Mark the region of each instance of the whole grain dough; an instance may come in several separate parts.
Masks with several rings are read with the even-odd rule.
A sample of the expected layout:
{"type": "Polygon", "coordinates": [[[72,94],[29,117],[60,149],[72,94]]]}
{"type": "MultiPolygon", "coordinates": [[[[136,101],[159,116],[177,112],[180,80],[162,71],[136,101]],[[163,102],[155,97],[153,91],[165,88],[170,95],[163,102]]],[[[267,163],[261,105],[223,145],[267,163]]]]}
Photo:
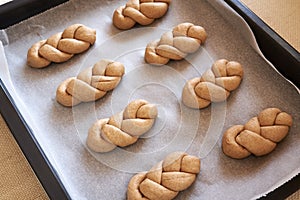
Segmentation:
{"type": "Polygon", "coordinates": [[[220,102],[225,101],[233,90],[237,89],[241,82],[243,77],[243,69],[240,63],[233,61],[229,61],[225,59],[220,59],[215,62],[210,69],[205,72],[201,77],[197,77],[187,81],[183,89],[182,94],[182,100],[185,105],[191,108],[199,109],[204,108],[208,106],[213,102],[220,102]]]}
{"type": "Polygon", "coordinates": [[[137,23],[141,25],[148,25],[152,23],[155,19],[160,18],[165,15],[168,10],[169,5],[171,1],[172,0],[129,0],[126,4],[125,6],[122,6],[115,10],[113,16],[113,23],[117,28],[126,30],[131,28],[137,23]]]}
{"type": "Polygon", "coordinates": [[[88,102],[95,101],[101,98],[109,91],[114,89],[119,83],[124,75],[125,69],[122,63],[104,59],[98,62],[92,66],[80,72],[77,77],[72,77],[67,79],[60,84],[57,89],[56,94],[56,100],[61,104],[68,107],[74,106],[82,102],[88,102]]]}
{"type": "Polygon", "coordinates": [[[68,27],[62,32],[53,35],[46,40],[40,41],[31,46],[32,47],[28,50],[27,57],[27,64],[34,68],[43,68],[51,64],[52,62],[59,63],[67,61],[75,55],[83,52],[90,48],[90,46],[94,44],[96,40],[96,31],[84,25],[80,24],[75,24],[68,27]]]}
{"type": "Polygon", "coordinates": [[[292,117],[288,113],[284,112],[277,108],[268,108],[260,112],[258,116],[252,118],[244,125],[237,125],[233,126],[226,131],[223,136],[222,143],[222,147],[224,154],[232,158],[240,159],[245,158],[252,154],[256,156],[262,156],[268,154],[273,151],[279,141],[286,137],[292,124],[292,117]]]}
{"type": "Polygon", "coordinates": [[[170,59],[175,60],[180,60],[186,57],[190,53],[194,53],[199,49],[200,45],[204,43],[207,37],[207,33],[203,27],[189,23],[181,23],[172,29],[172,31],[169,31],[163,34],[160,39],[154,41],[149,43],[146,48],[144,57],[146,62],[153,65],[163,65],[168,63],[170,59]]]}
{"type": "Polygon", "coordinates": [[[97,120],[88,131],[87,146],[92,150],[96,152],[108,152],[114,150],[117,146],[124,147],[130,145],[136,142],[140,136],[150,130],[153,125],[158,114],[157,108],[155,104],[151,104],[146,101],[141,99],[137,99],[129,103],[123,111],[109,118],[97,120]]]}
{"type": "Polygon", "coordinates": [[[161,199],[166,200],[170,200],[175,198],[179,192],[185,190],[192,185],[195,180],[197,175],[200,171],[200,159],[197,157],[189,155],[183,152],[175,152],[170,154],[162,161],[158,163],[147,172],[139,173],[132,177],[128,185],[127,194],[127,200],[156,200],[161,199]]]}

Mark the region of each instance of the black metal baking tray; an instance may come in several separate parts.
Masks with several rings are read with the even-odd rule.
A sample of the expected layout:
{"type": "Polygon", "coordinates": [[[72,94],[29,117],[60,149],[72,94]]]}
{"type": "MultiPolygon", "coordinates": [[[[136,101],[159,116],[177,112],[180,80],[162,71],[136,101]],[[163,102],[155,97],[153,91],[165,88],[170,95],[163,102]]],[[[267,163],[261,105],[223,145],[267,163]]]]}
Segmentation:
{"type": "Polygon", "coordinates": [[[238,14],[242,16],[251,28],[254,34],[258,44],[262,52],[265,56],[276,68],[279,72],[289,80],[295,84],[300,89],[300,53],[296,50],[270,27],[245,5],[238,0],[225,0],[225,2],[231,6],[238,14]]]}
{"type": "MultiPolygon", "coordinates": [[[[62,183],[54,168],[49,161],[33,135],[31,130],[17,108],[13,100],[0,78],[0,97],[1,101],[0,108],[0,112],[5,120],[24,154],[37,176],[48,195],[51,199],[71,199],[70,196],[62,183]]],[[[248,22],[256,37],[261,49],[265,55],[275,66],[279,71],[296,85],[299,87],[300,68],[299,63],[300,60],[299,53],[290,46],[264,23],[252,12],[238,1],[226,0],[227,3],[235,9],[248,22]],[[292,64],[285,64],[288,62],[292,64]]],[[[0,7],[0,20],[6,21],[4,22],[0,21],[1,28],[9,26],[20,21],[54,6],[67,0],[14,0],[14,1],[6,4],[0,7]],[[13,11],[16,13],[10,13],[14,8],[21,11],[13,11]],[[5,18],[3,14],[8,15],[9,17],[5,18]],[[42,4],[44,6],[37,6],[42,4]],[[32,3],[32,5],[26,5],[32,3]]],[[[298,175],[291,180],[261,199],[284,199],[299,189],[300,176],[298,175]]]]}
{"type": "Polygon", "coordinates": [[[0,29],[2,29],[7,28],[7,27],[17,23],[41,12],[65,2],[69,0],[14,0],[0,6],[0,29]]]}
{"type": "Polygon", "coordinates": [[[40,181],[46,192],[51,199],[58,199],[62,200],[66,199],[70,199],[70,197],[58,176],[54,168],[49,161],[38,143],[32,133],[32,131],[29,127],[16,106],[13,99],[6,88],[1,79],[0,80],[0,97],[1,101],[0,106],[0,112],[6,122],[14,137],[32,168],[35,173],[40,181]]]}

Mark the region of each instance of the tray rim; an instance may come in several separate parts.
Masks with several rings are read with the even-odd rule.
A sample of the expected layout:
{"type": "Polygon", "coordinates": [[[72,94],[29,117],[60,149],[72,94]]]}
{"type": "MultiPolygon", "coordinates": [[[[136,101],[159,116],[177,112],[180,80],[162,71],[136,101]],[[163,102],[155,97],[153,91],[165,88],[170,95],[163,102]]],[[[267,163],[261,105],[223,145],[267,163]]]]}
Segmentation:
{"type": "Polygon", "coordinates": [[[32,16],[40,13],[47,10],[48,9],[56,6],[62,3],[69,1],[70,0],[14,0],[9,2],[8,2],[0,6],[0,29],[4,29],[10,26],[28,18],[32,16]]]}
{"type": "Polygon", "coordinates": [[[242,2],[239,0],[224,0],[227,4],[237,12],[247,23],[250,27],[255,37],[257,43],[260,49],[267,60],[271,62],[274,66],[283,76],[294,84],[298,88],[300,88],[300,53],[286,41],[268,25],[252,11],[242,2]]]}

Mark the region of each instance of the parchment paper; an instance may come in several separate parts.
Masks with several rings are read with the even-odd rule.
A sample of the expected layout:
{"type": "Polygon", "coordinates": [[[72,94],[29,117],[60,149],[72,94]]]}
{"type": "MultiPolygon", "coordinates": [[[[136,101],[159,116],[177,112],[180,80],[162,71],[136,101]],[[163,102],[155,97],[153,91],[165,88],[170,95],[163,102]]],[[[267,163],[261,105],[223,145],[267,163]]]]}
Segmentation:
{"type": "Polygon", "coordinates": [[[299,108],[300,100],[298,91],[271,66],[262,56],[248,27],[223,1],[210,1],[190,0],[184,1],[174,0],[165,16],[146,28],[138,26],[129,31],[120,31],[113,26],[111,21],[113,10],[127,1],[73,0],[5,30],[10,43],[4,47],[8,65],[2,59],[1,77],[13,95],[17,105],[49,159],[57,171],[72,199],[126,199],[126,191],[129,180],[136,172],[148,170],[168,153],[180,150],[200,157],[202,161],[201,171],[193,185],[187,190],[181,193],[176,199],[254,199],[274,189],[300,172],[299,141],[299,108]],[[222,133],[232,125],[245,123],[266,107],[277,107],[291,114],[295,120],[287,138],[283,140],[271,154],[259,158],[252,156],[242,160],[235,160],[223,155],[221,148],[222,133]],[[158,105],[159,115],[153,128],[134,145],[105,154],[96,154],[87,149],[85,143],[88,128],[99,118],[106,118],[121,111],[132,99],[143,98],[158,105]],[[77,75],[79,71],[90,66],[102,58],[112,59],[123,63],[126,68],[126,73],[118,87],[97,102],[81,104],[71,109],[62,106],[55,101],[55,89],[64,79],[77,75]],[[199,111],[186,108],[181,102],[181,91],[186,80],[200,75],[211,66],[214,61],[221,58],[238,61],[243,65],[245,76],[239,88],[233,92],[226,102],[212,105],[208,108],[199,111]],[[32,69],[25,64],[27,51],[33,43],[46,38],[74,23],[82,23],[97,30],[97,42],[88,52],[76,56],[66,63],[52,65],[43,69],[32,69]],[[204,46],[183,61],[171,62],[167,66],[155,67],[146,64],[143,58],[144,48],[148,42],[159,38],[161,34],[182,22],[191,22],[204,27],[209,35],[204,46]]]}

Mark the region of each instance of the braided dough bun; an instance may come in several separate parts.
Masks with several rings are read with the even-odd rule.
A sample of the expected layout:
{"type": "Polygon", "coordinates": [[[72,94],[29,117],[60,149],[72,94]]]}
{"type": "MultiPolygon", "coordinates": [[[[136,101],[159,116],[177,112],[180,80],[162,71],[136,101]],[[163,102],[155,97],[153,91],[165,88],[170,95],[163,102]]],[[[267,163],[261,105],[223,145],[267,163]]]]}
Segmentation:
{"type": "Polygon", "coordinates": [[[283,112],[277,108],[268,108],[260,112],[258,116],[251,119],[244,125],[236,125],[230,128],[224,133],[222,143],[222,148],[224,153],[228,156],[233,158],[240,159],[245,158],[252,154],[256,156],[262,156],[268,154],[276,148],[276,144],[286,137],[291,126],[293,121],[291,116],[285,112],[283,112]]]}
{"type": "Polygon", "coordinates": [[[171,0],[129,0],[126,4],[125,6],[122,6],[115,10],[113,16],[113,23],[117,28],[125,30],[132,28],[137,22],[141,25],[148,25],[152,23],[155,19],[160,18],[167,12],[171,0]]]}
{"type": "Polygon", "coordinates": [[[183,89],[182,96],[182,100],[185,105],[189,107],[199,109],[204,108],[208,106],[213,102],[221,102],[226,100],[229,96],[231,91],[235,90],[239,86],[241,81],[243,77],[243,71],[242,66],[238,62],[232,61],[228,61],[225,59],[220,59],[215,62],[210,69],[205,72],[201,77],[194,78],[188,81],[185,85],[183,89]]]}
{"type": "Polygon", "coordinates": [[[77,77],[73,77],[69,78],[60,84],[57,89],[56,94],[56,100],[61,104],[68,107],[74,106],[82,102],[86,102],[95,101],[101,98],[109,91],[114,89],[120,82],[125,70],[124,66],[121,63],[103,59],[98,62],[93,66],[86,69],[79,73],[77,77]]]}
{"type": "Polygon", "coordinates": [[[174,27],[172,31],[167,32],[162,35],[160,39],[149,43],[146,48],[144,57],[146,62],[150,64],[157,65],[163,65],[168,63],[170,59],[176,60],[180,60],[186,57],[188,53],[193,53],[199,49],[200,45],[204,43],[207,37],[206,31],[203,27],[195,25],[191,23],[182,23],[174,27]]]}
{"type": "Polygon", "coordinates": [[[149,171],[144,173],[140,173],[132,177],[129,183],[127,191],[127,200],[156,200],[160,199],[167,200],[174,199],[180,191],[182,191],[190,187],[195,180],[197,175],[200,171],[200,159],[182,152],[175,152],[170,154],[162,161],[157,164],[153,167],[149,171]]]}
{"type": "Polygon", "coordinates": [[[124,147],[130,145],[136,142],[140,136],[150,130],[154,123],[158,113],[157,108],[154,104],[151,104],[144,100],[139,99],[135,100],[128,104],[125,110],[109,118],[99,120],[95,123],[92,126],[89,130],[87,140],[87,146],[92,150],[96,152],[108,152],[114,150],[117,146],[124,147]]]}
{"type": "Polygon", "coordinates": [[[81,24],[75,24],[68,27],[62,32],[53,35],[49,38],[47,40],[43,40],[36,43],[28,50],[27,57],[27,64],[32,67],[37,68],[42,68],[47,66],[51,64],[51,62],[59,63],[64,62],[68,60],[74,56],[74,54],[78,54],[83,52],[87,50],[90,46],[94,44],[96,39],[96,32],[95,30],[81,24]]]}

